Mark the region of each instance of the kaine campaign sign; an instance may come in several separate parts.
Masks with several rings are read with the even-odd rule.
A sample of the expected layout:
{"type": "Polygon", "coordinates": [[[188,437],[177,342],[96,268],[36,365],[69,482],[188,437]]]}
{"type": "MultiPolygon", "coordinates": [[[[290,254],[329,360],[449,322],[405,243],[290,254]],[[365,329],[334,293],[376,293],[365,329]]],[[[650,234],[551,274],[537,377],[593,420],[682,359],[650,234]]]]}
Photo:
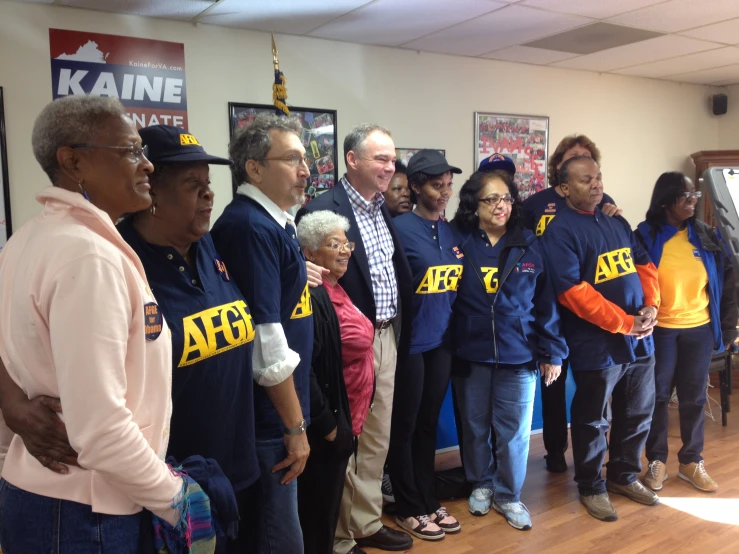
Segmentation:
{"type": "Polygon", "coordinates": [[[187,103],[183,44],[103,34],[53,29],[49,29],[53,98],[74,94],[87,94],[116,97],[128,108],[128,113],[139,128],[159,124],[175,125],[187,129],[187,103]]]}

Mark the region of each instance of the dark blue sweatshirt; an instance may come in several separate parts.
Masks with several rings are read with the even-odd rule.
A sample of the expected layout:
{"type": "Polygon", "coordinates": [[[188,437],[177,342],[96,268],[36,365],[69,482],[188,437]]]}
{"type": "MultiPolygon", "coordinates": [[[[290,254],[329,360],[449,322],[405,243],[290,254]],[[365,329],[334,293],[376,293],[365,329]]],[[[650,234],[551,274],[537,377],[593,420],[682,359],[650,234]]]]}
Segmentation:
{"type": "Polygon", "coordinates": [[[410,349],[411,354],[421,353],[436,348],[445,342],[459,281],[462,275],[463,266],[462,261],[463,255],[458,247],[460,242],[457,232],[447,221],[430,221],[410,212],[397,217],[393,221],[400,241],[407,256],[413,277],[413,314],[410,349]]]}
{"type": "Polygon", "coordinates": [[[464,270],[454,307],[453,331],[456,355],[464,360],[513,366],[538,362],[560,365],[569,352],[560,330],[560,322],[555,295],[546,274],[543,256],[533,233],[520,229],[510,230],[492,247],[484,230],[477,230],[462,238],[462,249],[464,253],[464,270]]]}
{"type": "MultiPolygon", "coordinates": [[[[646,298],[640,274],[640,268],[654,268],[648,255],[631,230],[627,221],[621,217],[608,217],[597,207],[594,213],[583,213],[565,206],[548,226],[546,232],[540,239],[556,294],[561,303],[569,298],[579,299],[578,306],[586,306],[598,312],[595,317],[603,320],[598,324],[585,320],[563,306],[561,311],[565,338],[570,349],[570,360],[573,371],[605,369],[617,365],[628,363],[653,354],[654,346],[652,336],[641,339],[624,334],[626,329],[608,331],[605,308],[613,306],[627,319],[636,314],[644,305],[655,305],[653,299],[646,298]]],[[[654,296],[653,289],[659,285],[652,285],[649,290],[650,296],[654,296]]]]}

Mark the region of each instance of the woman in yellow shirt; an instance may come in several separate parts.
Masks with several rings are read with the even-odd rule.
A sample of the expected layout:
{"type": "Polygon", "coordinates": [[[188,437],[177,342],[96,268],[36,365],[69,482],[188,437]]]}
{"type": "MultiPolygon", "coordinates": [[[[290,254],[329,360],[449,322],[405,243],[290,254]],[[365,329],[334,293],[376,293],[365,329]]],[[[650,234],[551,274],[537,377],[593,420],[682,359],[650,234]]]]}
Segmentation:
{"type": "Polygon", "coordinates": [[[655,185],[646,220],[638,226],[637,232],[658,269],[661,301],[654,332],[655,352],[655,406],[645,452],[650,463],[642,482],[653,490],[661,490],[668,475],[666,466],[668,451],[668,408],[673,386],[677,389],[681,437],[683,445],[678,453],[679,469],[677,476],[704,492],[715,492],[718,486],[705,470],[702,454],[704,443],[704,415],[709,363],[714,353],[724,351],[736,338],[737,309],[732,265],[725,253],[722,242],[713,229],[695,217],[696,206],[701,194],[689,178],[679,172],[668,172],[661,175],[655,185]]]}

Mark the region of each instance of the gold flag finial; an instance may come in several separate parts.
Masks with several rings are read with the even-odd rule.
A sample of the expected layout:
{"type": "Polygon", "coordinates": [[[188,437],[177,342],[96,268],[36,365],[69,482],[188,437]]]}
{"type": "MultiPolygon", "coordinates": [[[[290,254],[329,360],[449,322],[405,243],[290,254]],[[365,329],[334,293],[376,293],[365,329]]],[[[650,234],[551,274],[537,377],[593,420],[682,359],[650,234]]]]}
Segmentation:
{"type": "Polygon", "coordinates": [[[273,61],[275,71],[279,71],[278,51],[277,50],[274,37],[274,33],[271,36],[272,47],[273,61]]]}

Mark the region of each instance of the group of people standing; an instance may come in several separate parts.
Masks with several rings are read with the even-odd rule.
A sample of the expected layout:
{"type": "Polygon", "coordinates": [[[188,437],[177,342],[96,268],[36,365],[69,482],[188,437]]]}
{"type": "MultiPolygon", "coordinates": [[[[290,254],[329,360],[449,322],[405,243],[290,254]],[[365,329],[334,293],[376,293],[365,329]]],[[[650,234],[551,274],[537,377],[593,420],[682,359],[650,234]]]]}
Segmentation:
{"type": "Polygon", "coordinates": [[[53,184],[37,196],[44,210],[15,233],[0,256],[0,410],[0,452],[5,453],[0,484],[0,542],[7,553],[61,550],[77,552],[223,552],[361,554],[366,546],[395,551],[412,547],[412,538],[439,540],[462,529],[459,522],[434,496],[435,426],[450,381],[459,413],[460,448],[466,477],[473,485],[468,510],[481,517],[494,508],[517,530],[533,527],[522,498],[536,381],[541,376],[548,470],[566,472],[567,424],[564,385],[568,364],[578,385],[572,407],[573,455],[581,501],[591,515],[606,522],[617,519],[608,492],[653,505],[667,475],[667,403],[676,384],[683,442],[678,475],[702,490],[717,490],[702,464],[704,406],[709,358],[735,340],[737,314],[731,265],[715,232],[694,218],[699,192],[683,174],[664,174],[657,182],[646,221],[634,233],[603,189],[598,148],[585,136],[566,137],[550,159],[550,188],[520,202],[511,161],[495,154],[461,185],[458,210],[450,222],[444,215],[459,173],[437,150],[420,150],[400,172],[390,131],[378,125],[357,125],[343,140],[347,175],[293,216],[291,208],[301,202],[308,173],[299,125],[288,117],[260,116],[232,137],[228,160],[208,155],[193,135],[173,126],[136,129],[117,99],[73,95],[50,103],[37,118],[33,134],[34,155],[53,184]],[[229,165],[240,187],[211,230],[210,164],[229,165]],[[400,532],[381,522],[383,467],[390,474],[400,532]],[[613,421],[607,447],[605,409],[611,398],[613,421]],[[646,443],[649,468],[640,481],[640,455],[646,443]],[[600,473],[609,448],[607,481],[600,473]]]}

